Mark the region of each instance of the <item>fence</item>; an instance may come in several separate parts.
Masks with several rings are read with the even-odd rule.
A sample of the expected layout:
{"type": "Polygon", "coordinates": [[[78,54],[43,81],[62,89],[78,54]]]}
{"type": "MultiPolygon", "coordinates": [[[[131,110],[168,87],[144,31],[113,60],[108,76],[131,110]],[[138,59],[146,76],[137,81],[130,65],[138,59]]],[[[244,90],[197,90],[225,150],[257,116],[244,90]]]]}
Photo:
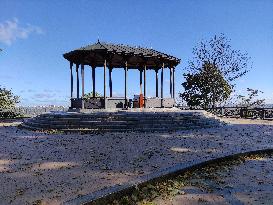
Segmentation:
{"type": "Polygon", "coordinates": [[[231,117],[244,118],[253,119],[257,119],[257,118],[266,120],[273,119],[273,108],[256,108],[238,107],[217,107],[215,108],[211,108],[206,111],[208,111],[218,116],[231,117]]]}
{"type": "MultiPolygon", "coordinates": [[[[244,118],[255,119],[259,118],[260,119],[270,120],[269,119],[273,120],[273,108],[256,108],[236,107],[218,107],[214,108],[211,108],[206,111],[208,111],[218,116],[225,117],[244,118]]],[[[40,107],[16,107],[10,110],[6,110],[0,109],[0,118],[14,118],[12,117],[17,116],[32,117],[46,112],[59,111],[67,111],[69,107],[59,106],[52,106],[42,107],[38,106],[40,107]]],[[[191,108],[182,106],[181,105],[180,109],[188,110],[191,108]]],[[[202,110],[197,108],[196,110],[202,110]]]]}

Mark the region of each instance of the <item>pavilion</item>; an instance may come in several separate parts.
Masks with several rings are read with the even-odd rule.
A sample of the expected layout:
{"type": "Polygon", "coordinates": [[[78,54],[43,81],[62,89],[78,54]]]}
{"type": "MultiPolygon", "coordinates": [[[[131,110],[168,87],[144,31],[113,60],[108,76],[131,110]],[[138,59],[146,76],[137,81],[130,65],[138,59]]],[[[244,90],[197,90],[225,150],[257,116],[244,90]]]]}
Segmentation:
{"type": "Polygon", "coordinates": [[[71,109],[118,108],[126,108],[131,107],[132,100],[128,99],[127,92],[127,77],[128,69],[138,69],[140,74],[140,80],[139,84],[140,88],[140,96],[137,103],[133,103],[135,107],[156,108],[173,107],[175,104],[175,67],[180,63],[180,59],[170,55],[149,48],[135,47],[119,44],[103,43],[98,40],[98,42],[94,44],[74,50],[63,55],[70,63],[71,83],[71,109]],[[115,68],[119,69],[123,68],[125,77],[124,86],[124,97],[112,97],[112,70],[115,68]],[[93,96],[88,99],[84,99],[84,69],[89,65],[92,69],[92,90],[93,96]],[[155,97],[150,97],[146,96],[146,70],[154,70],[155,72],[156,84],[155,97]],[[96,90],[95,85],[96,77],[95,73],[97,67],[103,67],[104,71],[104,92],[102,97],[95,96],[96,90]],[[170,75],[170,97],[164,99],[163,92],[163,84],[164,70],[169,69],[170,75]],[[73,65],[75,65],[76,73],[76,85],[77,90],[76,94],[76,98],[74,98],[73,92],[73,65]],[[160,69],[161,71],[161,87],[160,98],[158,92],[158,74],[160,69]],[[110,96],[106,96],[107,68],[109,73],[109,90],[110,96]],[[81,83],[82,91],[80,96],[79,83],[80,85],[79,72],[79,68],[81,71],[81,83]],[[143,76],[144,78],[143,95],[142,90],[143,76]]]}

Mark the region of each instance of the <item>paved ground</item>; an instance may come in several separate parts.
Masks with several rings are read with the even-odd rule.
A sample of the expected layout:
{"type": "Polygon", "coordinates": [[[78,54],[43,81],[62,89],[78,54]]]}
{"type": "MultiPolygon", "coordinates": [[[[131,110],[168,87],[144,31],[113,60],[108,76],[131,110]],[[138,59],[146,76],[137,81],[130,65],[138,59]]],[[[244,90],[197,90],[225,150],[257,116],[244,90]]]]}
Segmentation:
{"type": "Polygon", "coordinates": [[[265,157],[255,157],[247,158],[245,162],[231,165],[220,166],[213,170],[209,169],[201,169],[193,172],[186,181],[193,186],[186,186],[181,188],[177,195],[170,197],[158,197],[152,202],[157,205],[189,205],[208,204],[212,205],[221,204],[234,204],[238,205],[247,204],[273,204],[273,197],[272,193],[273,187],[273,156],[267,156],[265,157]]]}
{"type": "Polygon", "coordinates": [[[101,135],[66,135],[37,133],[29,131],[21,130],[9,123],[0,123],[0,204],[59,204],[64,201],[113,185],[126,182],[142,175],[183,162],[187,163],[200,161],[239,152],[273,147],[273,122],[243,121],[234,120],[232,125],[228,125],[219,128],[169,133],[138,134],[112,133],[101,135]]]}

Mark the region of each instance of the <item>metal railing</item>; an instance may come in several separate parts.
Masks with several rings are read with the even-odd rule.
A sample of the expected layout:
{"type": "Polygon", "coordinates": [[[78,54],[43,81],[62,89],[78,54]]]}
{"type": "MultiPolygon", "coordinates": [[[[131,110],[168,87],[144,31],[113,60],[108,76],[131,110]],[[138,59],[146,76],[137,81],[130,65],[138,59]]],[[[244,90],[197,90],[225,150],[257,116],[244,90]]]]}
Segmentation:
{"type": "MultiPolygon", "coordinates": [[[[241,118],[254,119],[258,119],[273,120],[273,108],[259,107],[255,108],[243,107],[217,107],[213,108],[206,109],[206,111],[207,111],[221,117],[241,118]]],[[[180,106],[176,106],[179,108],[183,110],[205,110],[205,109],[198,107],[180,106]]]]}
{"type": "Polygon", "coordinates": [[[273,108],[257,108],[239,107],[217,107],[215,108],[211,108],[206,111],[208,111],[218,116],[227,117],[248,118],[246,119],[264,119],[266,120],[273,119],[273,108]]]}

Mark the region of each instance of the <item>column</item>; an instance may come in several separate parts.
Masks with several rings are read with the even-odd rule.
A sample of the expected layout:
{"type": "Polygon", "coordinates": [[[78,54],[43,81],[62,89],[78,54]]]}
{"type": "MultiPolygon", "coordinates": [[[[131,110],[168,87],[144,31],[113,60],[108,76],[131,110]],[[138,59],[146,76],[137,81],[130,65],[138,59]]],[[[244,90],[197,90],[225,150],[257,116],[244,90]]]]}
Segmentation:
{"type": "Polygon", "coordinates": [[[175,98],[175,69],[173,66],[173,76],[172,74],[173,80],[173,98],[175,98]]]}
{"type": "Polygon", "coordinates": [[[84,64],[81,64],[81,72],[82,86],[82,99],[84,96],[84,64]]]}
{"type": "Polygon", "coordinates": [[[146,107],[146,64],[144,67],[144,107],[146,107]]]}
{"type": "Polygon", "coordinates": [[[109,87],[110,93],[110,97],[112,97],[112,69],[114,68],[110,67],[109,68],[109,87]]]}
{"type": "Polygon", "coordinates": [[[70,63],[70,70],[71,84],[71,100],[73,97],[73,69],[72,71],[73,67],[73,63],[71,61],[70,63]]]}
{"type": "Polygon", "coordinates": [[[172,67],[170,66],[169,70],[170,68],[170,93],[171,99],[173,97],[172,94],[173,90],[172,92],[172,67]]]}
{"type": "Polygon", "coordinates": [[[161,69],[161,107],[163,107],[163,86],[164,74],[163,70],[164,72],[164,62],[161,69]]]}
{"type": "Polygon", "coordinates": [[[79,64],[76,64],[76,68],[77,82],[77,99],[79,99],[79,73],[78,72],[79,68],[79,64]]]}
{"type": "Polygon", "coordinates": [[[139,104],[139,108],[142,108],[143,106],[143,102],[142,87],[142,75],[143,71],[141,67],[140,66],[139,72],[140,70],[140,91],[139,104]]]}
{"type": "Polygon", "coordinates": [[[143,70],[141,68],[139,69],[140,73],[140,94],[142,94],[142,74],[143,70]]]}
{"type": "Polygon", "coordinates": [[[106,63],[107,63],[105,59],[104,64],[104,96],[105,106],[105,110],[107,108],[106,95],[106,63]]]}
{"type": "Polygon", "coordinates": [[[92,66],[92,79],[93,87],[92,85],[93,91],[92,90],[93,98],[95,98],[95,91],[96,93],[95,88],[95,68],[96,67],[92,66]]]}
{"type": "Polygon", "coordinates": [[[127,62],[126,60],[125,67],[125,109],[127,106],[127,73],[128,67],[127,66],[127,62]]]}
{"type": "Polygon", "coordinates": [[[158,97],[158,71],[157,67],[155,71],[156,73],[156,97],[158,97]]]}

